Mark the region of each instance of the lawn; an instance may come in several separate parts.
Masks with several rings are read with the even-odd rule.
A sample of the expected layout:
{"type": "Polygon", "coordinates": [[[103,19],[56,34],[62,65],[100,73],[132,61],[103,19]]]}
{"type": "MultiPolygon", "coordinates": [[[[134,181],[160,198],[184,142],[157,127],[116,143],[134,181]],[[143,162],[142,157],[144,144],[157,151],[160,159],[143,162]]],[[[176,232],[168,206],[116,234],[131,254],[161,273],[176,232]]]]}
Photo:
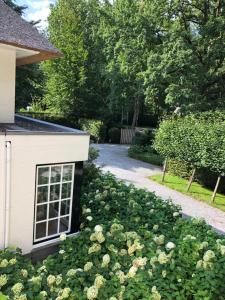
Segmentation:
{"type": "Polygon", "coordinates": [[[188,180],[169,174],[166,175],[165,180],[164,182],[161,182],[161,174],[157,174],[157,175],[150,176],[149,179],[156,181],[156,182],[183,193],[192,197],[198,200],[204,201],[205,202],[210,205],[219,209],[225,211],[225,195],[220,194],[218,193],[213,204],[211,201],[212,193],[212,190],[206,188],[195,182],[193,183],[189,192],[186,192],[187,187],[188,183],[188,180]]]}

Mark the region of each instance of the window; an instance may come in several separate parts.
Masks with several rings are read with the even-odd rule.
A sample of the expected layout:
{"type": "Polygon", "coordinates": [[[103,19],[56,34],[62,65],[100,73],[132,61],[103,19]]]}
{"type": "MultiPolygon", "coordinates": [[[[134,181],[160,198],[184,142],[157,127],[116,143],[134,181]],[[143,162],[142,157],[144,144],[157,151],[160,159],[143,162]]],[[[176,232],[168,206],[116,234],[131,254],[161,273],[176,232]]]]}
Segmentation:
{"type": "Polygon", "coordinates": [[[75,164],[63,164],[39,166],[37,168],[37,177],[35,203],[35,213],[34,236],[34,242],[40,242],[58,236],[62,233],[67,233],[71,231],[71,226],[72,206],[73,196],[74,174],[75,164]]]}

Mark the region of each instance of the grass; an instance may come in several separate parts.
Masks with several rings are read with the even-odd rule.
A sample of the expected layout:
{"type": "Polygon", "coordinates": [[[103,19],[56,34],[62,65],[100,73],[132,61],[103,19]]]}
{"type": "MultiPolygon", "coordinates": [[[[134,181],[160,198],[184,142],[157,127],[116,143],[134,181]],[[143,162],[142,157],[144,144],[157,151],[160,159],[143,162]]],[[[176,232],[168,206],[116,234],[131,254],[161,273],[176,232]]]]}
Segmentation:
{"type": "Polygon", "coordinates": [[[132,151],[128,151],[128,156],[135,159],[152,164],[154,165],[161,166],[163,165],[163,161],[162,157],[157,154],[149,152],[143,152],[139,153],[132,151]]]}
{"type": "Polygon", "coordinates": [[[186,192],[187,187],[188,183],[188,180],[170,174],[166,174],[165,181],[161,183],[161,179],[162,175],[160,174],[155,174],[157,175],[150,176],[149,179],[153,180],[172,189],[176,190],[182,193],[190,196],[196,199],[204,202],[223,211],[225,211],[225,195],[218,193],[215,198],[214,203],[211,202],[212,192],[213,194],[212,190],[206,188],[195,182],[193,183],[189,192],[186,192]]]}

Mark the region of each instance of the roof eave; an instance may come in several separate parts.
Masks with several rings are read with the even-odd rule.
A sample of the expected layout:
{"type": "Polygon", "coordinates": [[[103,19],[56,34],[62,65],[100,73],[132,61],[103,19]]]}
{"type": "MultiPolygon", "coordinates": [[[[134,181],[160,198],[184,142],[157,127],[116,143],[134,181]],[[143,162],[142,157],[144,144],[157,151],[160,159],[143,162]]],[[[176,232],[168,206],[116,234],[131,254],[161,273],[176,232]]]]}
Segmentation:
{"type": "Polygon", "coordinates": [[[18,58],[16,61],[16,66],[20,66],[30,64],[37,63],[43,61],[52,59],[62,57],[63,55],[63,54],[59,52],[60,53],[47,52],[39,51],[41,52],[35,55],[25,57],[21,58],[18,58]]]}

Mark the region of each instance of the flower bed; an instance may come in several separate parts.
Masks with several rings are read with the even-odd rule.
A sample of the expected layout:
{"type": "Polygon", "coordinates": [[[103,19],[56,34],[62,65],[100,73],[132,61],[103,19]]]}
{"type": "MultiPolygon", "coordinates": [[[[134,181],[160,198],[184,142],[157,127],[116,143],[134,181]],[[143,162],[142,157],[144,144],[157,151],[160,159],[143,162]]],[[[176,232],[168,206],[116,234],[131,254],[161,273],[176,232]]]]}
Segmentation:
{"type": "Polygon", "coordinates": [[[111,300],[124,300],[197,299],[225,299],[225,288],[224,284],[225,272],[225,240],[221,238],[201,220],[182,219],[179,208],[175,206],[170,202],[164,202],[151,193],[128,186],[121,182],[115,180],[112,175],[101,175],[84,188],[82,199],[83,212],[82,216],[81,233],[75,237],[66,239],[63,235],[59,253],[49,257],[41,263],[35,266],[11,249],[0,252],[0,288],[3,294],[8,295],[10,299],[38,299],[111,300]]]}

